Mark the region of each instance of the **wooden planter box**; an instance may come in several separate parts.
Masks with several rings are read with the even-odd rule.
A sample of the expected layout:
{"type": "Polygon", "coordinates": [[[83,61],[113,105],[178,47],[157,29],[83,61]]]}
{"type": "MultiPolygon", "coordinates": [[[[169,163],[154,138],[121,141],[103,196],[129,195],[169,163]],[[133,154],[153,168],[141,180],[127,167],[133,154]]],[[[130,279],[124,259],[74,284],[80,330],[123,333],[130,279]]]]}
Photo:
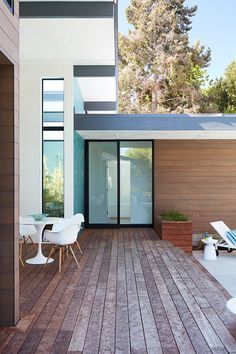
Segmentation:
{"type": "Polygon", "coordinates": [[[163,240],[167,240],[169,241],[175,246],[182,248],[185,252],[192,253],[192,221],[163,221],[160,216],[158,216],[155,221],[155,229],[159,237],[163,240]]]}

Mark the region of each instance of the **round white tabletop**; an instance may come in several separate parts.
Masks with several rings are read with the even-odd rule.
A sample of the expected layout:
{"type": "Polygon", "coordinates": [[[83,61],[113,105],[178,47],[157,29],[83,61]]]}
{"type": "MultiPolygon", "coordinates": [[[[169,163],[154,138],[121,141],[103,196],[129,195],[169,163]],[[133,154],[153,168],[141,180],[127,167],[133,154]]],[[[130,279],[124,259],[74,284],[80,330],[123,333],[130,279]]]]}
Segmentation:
{"type": "MultiPolygon", "coordinates": [[[[44,219],[43,220],[37,221],[32,218],[26,219],[24,219],[21,223],[25,225],[34,225],[37,231],[38,243],[38,252],[36,256],[25,261],[29,264],[45,264],[47,259],[42,253],[42,235],[44,227],[47,225],[58,223],[62,222],[65,219],[61,218],[52,217],[48,217],[44,219]]],[[[53,258],[49,258],[48,263],[49,263],[53,262],[53,258]]]]}
{"type": "Polygon", "coordinates": [[[218,242],[218,240],[211,238],[207,238],[209,239],[202,239],[202,241],[205,245],[204,250],[204,259],[207,260],[215,260],[217,259],[216,252],[214,245],[218,242]]]}

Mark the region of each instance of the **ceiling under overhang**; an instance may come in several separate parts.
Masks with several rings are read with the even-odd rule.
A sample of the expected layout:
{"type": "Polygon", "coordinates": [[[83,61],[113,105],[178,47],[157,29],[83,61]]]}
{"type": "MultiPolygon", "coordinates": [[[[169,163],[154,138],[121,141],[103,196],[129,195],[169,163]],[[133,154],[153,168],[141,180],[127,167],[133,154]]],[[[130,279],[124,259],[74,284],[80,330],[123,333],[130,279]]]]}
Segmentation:
{"type": "Polygon", "coordinates": [[[236,131],[173,131],[153,131],[123,130],[118,131],[116,130],[109,130],[104,131],[92,130],[76,130],[84,139],[91,140],[111,140],[115,139],[128,140],[160,140],[166,139],[177,140],[205,139],[209,139],[213,140],[220,139],[226,140],[231,139],[235,140],[236,136],[236,131]]]}

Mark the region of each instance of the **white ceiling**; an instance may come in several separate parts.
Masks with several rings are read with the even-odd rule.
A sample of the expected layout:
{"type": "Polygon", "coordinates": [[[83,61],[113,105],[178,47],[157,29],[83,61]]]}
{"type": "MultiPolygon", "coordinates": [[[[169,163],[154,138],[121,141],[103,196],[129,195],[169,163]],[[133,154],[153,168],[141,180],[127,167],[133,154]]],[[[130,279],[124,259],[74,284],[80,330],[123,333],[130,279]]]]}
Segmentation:
{"type": "Polygon", "coordinates": [[[80,88],[81,93],[84,101],[116,101],[116,78],[114,77],[79,77],[75,78],[80,88]]]}
{"type": "Polygon", "coordinates": [[[138,130],[140,131],[134,130],[130,131],[126,130],[100,131],[97,130],[83,131],[78,130],[78,133],[85,139],[98,139],[102,140],[111,139],[125,139],[123,140],[136,139],[144,140],[147,139],[234,139],[235,141],[236,135],[236,131],[221,131],[217,130],[213,131],[151,131],[153,130],[146,131],[138,130]]]}
{"type": "Polygon", "coordinates": [[[114,19],[110,18],[105,18],[75,19],[71,18],[55,19],[50,18],[46,19],[28,19],[25,18],[20,20],[20,60],[55,61],[68,61],[78,65],[115,65],[114,32],[114,19]]]}

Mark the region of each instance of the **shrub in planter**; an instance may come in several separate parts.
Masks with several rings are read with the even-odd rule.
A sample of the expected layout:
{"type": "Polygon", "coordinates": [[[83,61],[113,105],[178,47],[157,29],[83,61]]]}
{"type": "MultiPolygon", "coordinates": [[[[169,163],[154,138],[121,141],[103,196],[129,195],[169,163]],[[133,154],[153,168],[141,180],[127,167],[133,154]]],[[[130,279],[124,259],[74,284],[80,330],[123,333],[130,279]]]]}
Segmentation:
{"type": "Polygon", "coordinates": [[[181,248],[187,252],[192,253],[192,221],[188,220],[187,216],[175,210],[170,210],[162,213],[156,217],[155,224],[155,229],[159,237],[163,240],[168,240],[174,245],[181,248]]]}

